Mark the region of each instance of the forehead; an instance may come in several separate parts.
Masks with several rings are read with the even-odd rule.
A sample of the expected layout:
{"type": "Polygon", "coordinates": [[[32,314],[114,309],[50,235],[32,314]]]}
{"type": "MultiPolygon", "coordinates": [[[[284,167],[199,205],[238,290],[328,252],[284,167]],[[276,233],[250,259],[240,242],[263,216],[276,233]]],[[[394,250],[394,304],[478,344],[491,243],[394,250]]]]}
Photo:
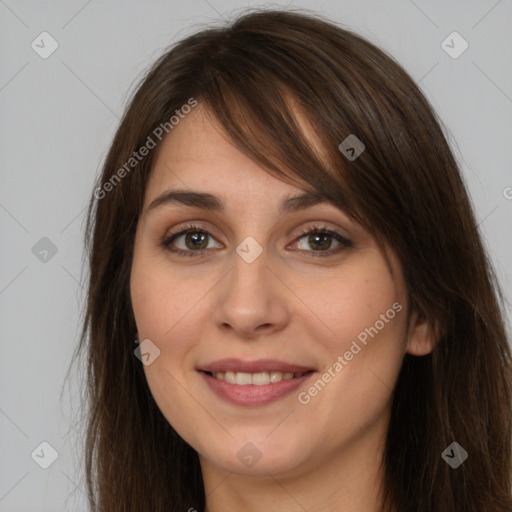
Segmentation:
{"type": "Polygon", "coordinates": [[[284,179],[278,178],[263,170],[260,165],[249,158],[234,145],[206,109],[200,104],[197,108],[180,120],[159,146],[146,189],[146,203],[165,188],[173,186],[207,189],[222,195],[237,189],[264,189],[273,194],[288,195],[294,192],[308,190],[312,191],[311,185],[301,182],[300,178],[284,179]]]}

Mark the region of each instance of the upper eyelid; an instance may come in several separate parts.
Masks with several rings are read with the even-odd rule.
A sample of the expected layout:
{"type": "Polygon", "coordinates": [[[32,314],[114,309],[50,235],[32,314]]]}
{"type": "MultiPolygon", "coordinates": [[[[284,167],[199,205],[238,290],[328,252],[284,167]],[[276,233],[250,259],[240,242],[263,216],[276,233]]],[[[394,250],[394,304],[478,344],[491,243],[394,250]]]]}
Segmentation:
{"type": "MultiPolygon", "coordinates": [[[[325,225],[325,222],[319,222],[301,227],[300,232],[295,235],[291,243],[296,242],[316,231],[320,233],[326,233],[339,243],[347,242],[352,245],[351,239],[339,232],[338,228],[332,228],[325,225]],[[340,237],[343,240],[337,240],[336,235],[340,237]]],[[[189,223],[170,234],[164,237],[164,241],[172,242],[190,232],[199,231],[207,233],[208,236],[212,238],[217,242],[221,243],[214,234],[211,233],[211,229],[201,225],[199,223],[195,225],[189,223]]],[[[200,252],[198,251],[188,251],[191,252],[200,252]]]]}
{"type": "MultiPolygon", "coordinates": [[[[301,237],[315,230],[323,232],[326,231],[336,233],[345,238],[347,238],[347,236],[340,232],[340,228],[327,226],[325,222],[320,221],[315,224],[314,220],[311,224],[306,223],[306,226],[299,228],[299,232],[295,234],[295,238],[301,237]]],[[[206,232],[209,235],[217,239],[212,232],[212,229],[200,223],[195,224],[191,223],[183,226],[177,229],[174,229],[165,236],[165,238],[169,238],[173,236],[179,236],[193,230],[206,232]]],[[[295,228],[288,233],[298,230],[295,228]]]]}

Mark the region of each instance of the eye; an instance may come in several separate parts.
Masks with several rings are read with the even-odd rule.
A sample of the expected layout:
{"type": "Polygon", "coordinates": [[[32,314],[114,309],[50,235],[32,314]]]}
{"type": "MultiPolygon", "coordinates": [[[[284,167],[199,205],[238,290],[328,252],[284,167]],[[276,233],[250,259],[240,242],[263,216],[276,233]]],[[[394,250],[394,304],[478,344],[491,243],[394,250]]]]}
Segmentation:
{"type": "Polygon", "coordinates": [[[309,256],[318,256],[322,257],[336,254],[348,247],[352,247],[353,246],[352,242],[337,232],[329,229],[327,227],[313,226],[302,231],[302,235],[298,237],[294,243],[298,246],[297,248],[302,252],[310,253],[309,256]],[[331,249],[334,242],[335,248],[331,249]],[[308,248],[312,248],[314,250],[309,250],[308,248]]]}
{"type": "MultiPolygon", "coordinates": [[[[223,245],[216,241],[204,226],[194,225],[188,225],[179,231],[168,235],[164,239],[161,244],[164,249],[180,256],[195,257],[203,257],[207,256],[207,252],[212,249],[221,248],[223,245]]],[[[293,242],[297,247],[300,252],[316,257],[327,257],[338,253],[348,247],[353,247],[353,243],[339,233],[324,226],[313,226],[302,230],[301,235],[293,242]],[[331,249],[334,242],[335,248],[331,249]]]]}
{"type": "Polygon", "coordinates": [[[215,240],[211,235],[204,227],[200,226],[189,225],[178,232],[169,234],[163,241],[162,245],[165,249],[182,256],[205,256],[206,249],[219,248],[223,246],[220,244],[211,246],[210,242],[215,240]]]}

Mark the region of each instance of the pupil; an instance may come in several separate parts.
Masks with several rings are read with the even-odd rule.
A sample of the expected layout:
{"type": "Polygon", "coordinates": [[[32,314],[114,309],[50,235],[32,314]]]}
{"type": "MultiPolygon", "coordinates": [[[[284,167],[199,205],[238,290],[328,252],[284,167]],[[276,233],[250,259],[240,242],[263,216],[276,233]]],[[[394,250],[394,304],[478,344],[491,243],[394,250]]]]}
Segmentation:
{"type": "Polygon", "coordinates": [[[203,249],[204,247],[205,246],[201,245],[205,241],[206,237],[206,233],[195,232],[191,232],[193,233],[188,233],[186,237],[187,247],[192,249],[197,248],[203,249]],[[192,241],[192,242],[189,246],[189,242],[192,241]]]}
{"type": "Polygon", "coordinates": [[[316,244],[318,248],[323,249],[328,249],[330,245],[330,240],[328,235],[324,234],[314,234],[310,236],[309,241],[311,243],[316,244]],[[318,244],[317,243],[320,238],[320,240],[324,239],[324,243],[319,242],[321,243],[318,244]]]}

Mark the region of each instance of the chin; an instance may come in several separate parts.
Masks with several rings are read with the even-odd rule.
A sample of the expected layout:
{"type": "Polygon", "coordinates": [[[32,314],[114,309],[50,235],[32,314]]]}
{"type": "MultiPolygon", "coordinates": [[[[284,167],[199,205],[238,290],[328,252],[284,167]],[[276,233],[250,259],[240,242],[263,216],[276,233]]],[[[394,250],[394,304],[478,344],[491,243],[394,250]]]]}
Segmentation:
{"type": "Polygon", "coordinates": [[[304,462],[307,457],[303,450],[304,446],[303,441],[291,442],[290,438],[282,437],[271,440],[265,437],[268,432],[251,438],[245,435],[243,440],[232,439],[221,449],[213,450],[209,449],[200,457],[228,472],[242,475],[268,478],[268,474],[276,475],[289,473],[294,471],[304,462]]]}

